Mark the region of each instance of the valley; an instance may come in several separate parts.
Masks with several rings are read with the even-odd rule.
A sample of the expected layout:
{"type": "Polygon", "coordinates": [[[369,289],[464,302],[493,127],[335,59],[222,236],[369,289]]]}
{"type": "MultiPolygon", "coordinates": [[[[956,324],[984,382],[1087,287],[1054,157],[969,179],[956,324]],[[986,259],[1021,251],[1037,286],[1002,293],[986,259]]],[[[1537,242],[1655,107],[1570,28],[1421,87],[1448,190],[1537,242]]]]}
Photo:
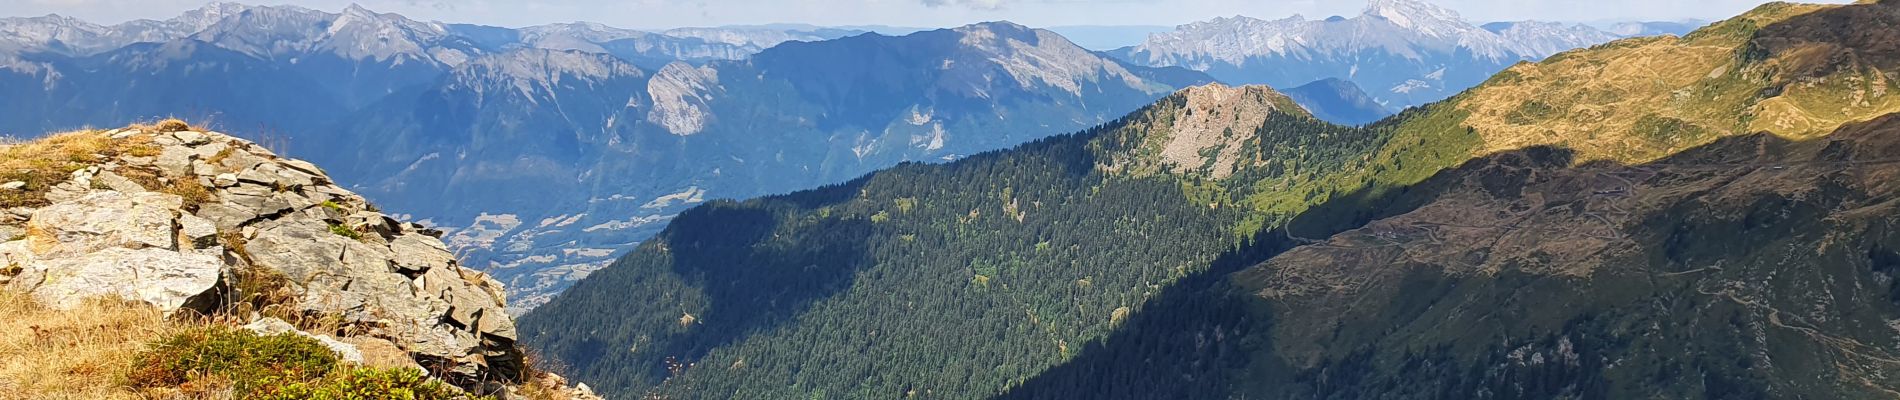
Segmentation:
{"type": "MultiPolygon", "coordinates": [[[[437,22],[351,5],[338,12],[217,2],[171,18],[104,25],[57,15],[0,19],[0,133],[0,234],[0,311],[0,389],[49,398],[594,399],[1297,399],[1891,399],[1900,387],[1900,47],[1900,0],[1838,4],[1764,3],[1716,21],[1661,22],[1661,7],[1594,23],[1526,21],[1517,9],[1458,10],[1419,0],[1369,0],[1356,16],[1222,17],[1173,26],[972,22],[934,30],[900,17],[872,24],[761,24],[733,13],[674,19],[734,21],[724,26],[627,29],[590,21],[529,25],[437,22]]],[[[1037,15],[1044,3],[869,4],[846,15],[902,6],[954,15],[1037,15]]]]}

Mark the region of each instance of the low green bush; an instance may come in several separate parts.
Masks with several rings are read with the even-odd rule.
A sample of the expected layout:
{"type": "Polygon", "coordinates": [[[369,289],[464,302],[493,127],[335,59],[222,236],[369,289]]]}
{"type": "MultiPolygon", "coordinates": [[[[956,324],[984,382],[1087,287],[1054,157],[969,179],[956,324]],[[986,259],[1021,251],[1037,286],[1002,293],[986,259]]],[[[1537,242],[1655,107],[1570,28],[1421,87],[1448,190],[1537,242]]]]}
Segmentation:
{"type": "Polygon", "coordinates": [[[145,388],[178,386],[193,380],[212,376],[230,379],[238,393],[250,392],[261,386],[278,383],[314,380],[338,368],[340,363],[336,354],[314,339],[295,335],[259,336],[249,331],[226,326],[209,326],[203,328],[187,330],[161,339],[135,356],[134,369],[127,376],[132,386],[145,388]]]}
{"type": "Polygon", "coordinates": [[[335,353],[316,340],[293,334],[261,336],[249,331],[227,326],[213,325],[182,332],[160,339],[135,356],[134,369],[127,374],[128,384],[136,388],[188,387],[200,382],[228,383],[234,398],[250,400],[442,400],[471,398],[458,389],[427,377],[419,370],[407,368],[371,368],[349,365],[339,360],[335,353]]]}
{"type": "Polygon", "coordinates": [[[426,400],[459,398],[460,392],[439,381],[431,380],[421,374],[419,370],[405,368],[387,369],[365,368],[347,368],[327,375],[319,381],[290,383],[264,392],[254,394],[249,398],[265,400],[426,400]]]}

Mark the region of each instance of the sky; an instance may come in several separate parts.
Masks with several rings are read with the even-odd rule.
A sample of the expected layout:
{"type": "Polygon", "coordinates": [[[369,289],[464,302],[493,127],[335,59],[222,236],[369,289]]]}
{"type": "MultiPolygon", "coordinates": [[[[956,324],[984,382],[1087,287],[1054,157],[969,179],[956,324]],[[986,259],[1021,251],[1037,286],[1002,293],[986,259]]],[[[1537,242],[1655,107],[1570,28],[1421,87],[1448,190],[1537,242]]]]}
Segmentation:
{"type": "MultiPolygon", "coordinates": [[[[1224,16],[1243,15],[1261,18],[1280,18],[1297,13],[1312,18],[1356,14],[1365,6],[1362,0],[665,0],[259,0],[239,2],[255,4],[291,4],[334,12],[354,2],[377,12],[395,12],[415,19],[514,27],[559,22],[588,21],[623,27],[652,29],[676,27],[776,23],[806,23],[820,25],[878,25],[924,27],[944,27],[984,21],[1005,20],[1038,27],[1085,25],[1174,25],[1224,16]]],[[[1759,0],[1426,0],[1457,10],[1474,22],[1533,20],[1580,22],[1699,19],[1715,20],[1733,16],[1767,1],[1759,0]]],[[[165,19],[206,4],[207,0],[0,0],[0,16],[36,16],[54,13],[107,24],[134,19],[165,19]]]]}

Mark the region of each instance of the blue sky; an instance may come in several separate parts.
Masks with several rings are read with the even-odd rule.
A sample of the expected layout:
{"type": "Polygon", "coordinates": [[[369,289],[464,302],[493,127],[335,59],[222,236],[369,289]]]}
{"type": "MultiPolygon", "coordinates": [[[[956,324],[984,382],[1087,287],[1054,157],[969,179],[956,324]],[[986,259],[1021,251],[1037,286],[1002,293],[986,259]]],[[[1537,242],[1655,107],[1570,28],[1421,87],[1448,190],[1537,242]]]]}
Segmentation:
{"type": "MultiPolygon", "coordinates": [[[[1322,0],[354,0],[364,6],[382,12],[395,12],[418,19],[514,26],[583,20],[636,28],[655,28],[789,22],[834,25],[872,24],[902,26],[939,27],[993,20],[1007,20],[1034,26],[1091,25],[1173,25],[1221,16],[1242,15],[1273,19],[1299,13],[1312,18],[1355,14],[1365,5],[1363,0],[1326,1],[1322,0]]],[[[1528,19],[1591,22],[1626,20],[1718,19],[1737,14],[1766,1],[1756,0],[1428,0],[1457,10],[1475,22],[1528,19]]],[[[104,23],[113,23],[136,18],[164,19],[204,4],[206,0],[0,0],[0,16],[33,16],[56,13],[104,23]]],[[[330,11],[340,10],[352,0],[262,0],[261,4],[293,4],[330,11]]]]}

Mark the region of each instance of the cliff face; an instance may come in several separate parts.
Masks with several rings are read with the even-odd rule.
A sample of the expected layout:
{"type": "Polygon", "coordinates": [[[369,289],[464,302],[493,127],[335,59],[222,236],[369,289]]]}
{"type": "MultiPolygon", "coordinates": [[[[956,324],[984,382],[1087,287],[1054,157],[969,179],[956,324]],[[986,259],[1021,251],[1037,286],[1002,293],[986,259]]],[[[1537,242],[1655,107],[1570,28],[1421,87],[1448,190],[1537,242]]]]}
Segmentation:
{"type": "Polygon", "coordinates": [[[380,348],[395,347],[434,376],[466,388],[489,390],[524,380],[526,369],[500,283],[479,272],[461,267],[433,230],[385,216],[360,196],[337,186],[321,169],[309,163],[280,157],[261,145],[219,133],[194,131],[180,123],[155,127],[73,133],[5,148],[8,171],[0,198],[6,208],[0,215],[0,256],[8,262],[0,277],[5,286],[58,308],[75,308],[91,297],[117,297],[144,302],[175,315],[202,315],[250,321],[273,317],[293,321],[322,321],[323,333],[380,348]]]}

